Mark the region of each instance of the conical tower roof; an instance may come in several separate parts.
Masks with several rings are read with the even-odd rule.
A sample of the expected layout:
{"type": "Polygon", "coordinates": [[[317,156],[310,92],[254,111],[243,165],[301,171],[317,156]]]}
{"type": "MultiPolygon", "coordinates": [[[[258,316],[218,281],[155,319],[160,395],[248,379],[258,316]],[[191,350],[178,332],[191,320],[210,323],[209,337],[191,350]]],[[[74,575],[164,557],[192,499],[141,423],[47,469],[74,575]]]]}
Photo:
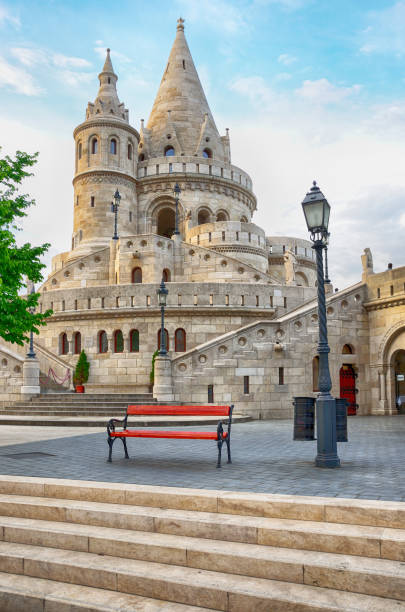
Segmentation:
{"type": "Polygon", "coordinates": [[[224,148],[207,101],[184,34],[184,20],[180,18],[177,23],[177,32],[152,110],[147,125],[147,130],[149,145],[149,155],[153,157],[163,156],[165,148],[169,145],[175,146],[175,155],[200,156],[204,147],[210,149],[213,157],[224,157],[224,148]]]}
{"type": "Polygon", "coordinates": [[[98,93],[94,103],[88,103],[86,118],[90,118],[95,115],[106,116],[113,116],[128,121],[128,112],[125,108],[124,103],[121,103],[118,97],[116,86],[118,78],[113,68],[110,55],[109,47],[106,51],[106,57],[103,68],[98,76],[100,84],[98,93]]]}

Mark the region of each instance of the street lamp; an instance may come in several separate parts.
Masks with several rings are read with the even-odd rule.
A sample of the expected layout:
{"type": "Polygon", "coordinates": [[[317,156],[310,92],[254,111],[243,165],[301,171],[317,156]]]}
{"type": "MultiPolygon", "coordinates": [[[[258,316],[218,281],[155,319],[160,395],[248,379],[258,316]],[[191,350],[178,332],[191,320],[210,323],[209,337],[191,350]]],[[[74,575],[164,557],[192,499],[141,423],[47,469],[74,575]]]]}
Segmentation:
{"type": "Polygon", "coordinates": [[[176,183],[173,189],[174,194],[175,198],[175,226],[174,235],[179,235],[179,228],[178,230],[179,224],[178,207],[179,197],[181,190],[177,182],[176,183]]]}
{"type": "Polygon", "coordinates": [[[120,204],[121,196],[117,188],[115,193],[113,197],[114,197],[114,203],[112,203],[112,213],[113,211],[115,216],[114,225],[114,233],[113,238],[114,240],[118,240],[117,226],[118,218],[118,209],[120,204]]]}
{"type": "Polygon", "coordinates": [[[317,455],[315,461],[317,467],[331,468],[340,467],[340,460],[337,454],[336,421],[336,400],[329,394],[332,386],[329,368],[328,356],[330,349],[328,343],[323,263],[322,251],[325,247],[329,236],[328,231],[328,226],[330,214],[330,205],[314,180],[313,185],[302,202],[303,209],[307,225],[316,254],[317,272],[319,339],[318,349],[319,359],[319,394],[316,401],[317,435],[317,455]]]}
{"type": "Polygon", "coordinates": [[[158,301],[161,311],[161,329],[160,346],[159,355],[163,356],[167,355],[166,342],[165,330],[164,321],[164,310],[166,306],[167,302],[168,291],[165,285],[163,277],[162,280],[158,290],[157,289],[158,301]]]}
{"type": "MultiPolygon", "coordinates": [[[[35,359],[36,355],[34,350],[33,339],[33,332],[31,328],[30,333],[29,350],[27,353],[27,358],[35,359]]],[[[32,284],[30,294],[31,292],[31,295],[35,293],[35,286],[36,285],[32,284]]],[[[30,311],[31,314],[35,313],[34,312],[34,310],[31,306],[30,311]]]]}
{"type": "Polygon", "coordinates": [[[329,278],[328,267],[328,255],[329,241],[330,233],[328,233],[327,236],[325,244],[325,284],[330,284],[331,282],[329,278]]]}

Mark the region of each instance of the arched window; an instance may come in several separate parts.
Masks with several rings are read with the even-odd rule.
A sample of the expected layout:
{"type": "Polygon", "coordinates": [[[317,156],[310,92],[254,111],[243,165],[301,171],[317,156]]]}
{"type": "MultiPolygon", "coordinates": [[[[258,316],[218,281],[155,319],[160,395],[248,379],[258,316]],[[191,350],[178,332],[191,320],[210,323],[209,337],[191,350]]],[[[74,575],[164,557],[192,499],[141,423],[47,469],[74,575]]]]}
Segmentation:
{"type": "Polygon", "coordinates": [[[139,267],[137,267],[132,270],[132,283],[142,283],[142,269],[139,267]]]}
{"type": "Polygon", "coordinates": [[[345,344],[342,349],[342,354],[353,354],[354,352],[352,346],[349,344],[345,344]]]}
{"type": "Polygon", "coordinates": [[[130,340],[130,352],[139,352],[139,331],[135,329],[134,329],[130,331],[130,336],[129,334],[130,340]]]}
{"type": "Polygon", "coordinates": [[[91,143],[91,153],[93,154],[97,154],[98,150],[98,142],[97,138],[93,138],[92,142],[91,143]]]}
{"type": "Polygon", "coordinates": [[[166,147],[164,152],[165,156],[174,156],[175,154],[175,148],[174,150],[173,146],[170,145],[166,147]]]}
{"type": "Polygon", "coordinates": [[[116,155],[117,153],[117,143],[116,139],[112,138],[110,142],[110,153],[116,155]]]}
{"type": "Polygon", "coordinates": [[[227,219],[226,213],[222,211],[218,212],[216,217],[216,221],[226,221],[227,219]]]}
{"type": "Polygon", "coordinates": [[[210,220],[210,215],[208,211],[204,209],[203,209],[198,212],[198,224],[204,224],[209,222],[210,220]]]}
{"type": "Polygon", "coordinates": [[[244,216],[242,216],[240,220],[241,223],[247,223],[248,221],[246,217],[244,216]]]}
{"type": "Polygon", "coordinates": [[[175,352],[182,352],[186,351],[186,333],[184,329],[180,328],[175,331],[175,352]]]}
{"type": "Polygon", "coordinates": [[[108,349],[108,341],[106,332],[104,330],[99,332],[98,337],[98,349],[99,353],[106,353],[108,349]]]}
{"type": "Polygon", "coordinates": [[[67,355],[69,351],[69,345],[67,335],[66,333],[62,333],[59,338],[59,353],[62,355],[67,355]]]}
{"type": "Polygon", "coordinates": [[[114,352],[117,353],[122,353],[124,350],[124,344],[123,335],[121,330],[116,330],[114,333],[114,352]]]}
{"type": "Polygon", "coordinates": [[[210,149],[206,148],[207,149],[204,149],[202,154],[204,158],[212,158],[212,151],[210,149]]]}
{"type": "Polygon", "coordinates": [[[164,269],[162,273],[162,278],[165,283],[168,282],[170,282],[171,278],[171,273],[169,269],[164,269]]]}
{"type": "Polygon", "coordinates": [[[312,361],[313,381],[313,391],[319,391],[319,356],[315,356],[312,361]]]}
{"type": "Polygon", "coordinates": [[[78,144],[78,159],[81,159],[82,155],[82,144],[80,141],[78,144]]]}
{"type": "MultiPolygon", "coordinates": [[[[164,330],[165,336],[165,347],[168,352],[169,350],[169,336],[167,331],[166,329],[164,330]]],[[[157,342],[158,346],[157,347],[159,351],[161,347],[161,329],[159,329],[157,336],[157,342]]]]}
{"type": "Polygon", "coordinates": [[[76,332],[73,337],[74,343],[74,354],[80,354],[81,350],[81,334],[80,332],[76,332]]]}
{"type": "Polygon", "coordinates": [[[128,147],[127,151],[128,159],[131,160],[132,160],[132,153],[133,149],[132,148],[132,144],[130,143],[128,143],[128,147]]]}
{"type": "Polygon", "coordinates": [[[143,162],[145,159],[145,155],[142,153],[141,153],[138,158],[139,163],[140,162],[143,162]]]}

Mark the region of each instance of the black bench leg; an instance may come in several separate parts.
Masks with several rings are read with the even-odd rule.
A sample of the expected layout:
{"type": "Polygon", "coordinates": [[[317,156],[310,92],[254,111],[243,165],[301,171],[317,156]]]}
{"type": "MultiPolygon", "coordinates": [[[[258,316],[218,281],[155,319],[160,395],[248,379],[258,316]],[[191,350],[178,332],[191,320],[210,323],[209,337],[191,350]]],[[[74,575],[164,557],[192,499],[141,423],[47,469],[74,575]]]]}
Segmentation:
{"type": "Polygon", "coordinates": [[[129,458],[128,452],[127,449],[126,439],[125,438],[121,438],[124,448],[125,454],[125,458],[129,458]]]}
{"type": "Polygon", "coordinates": [[[112,450],[113,444],[115,440],[115,439],[108,438],[107,440],[108,442],[109,447],[109,451],[108,462],[112,462],[112,450]]]}
{"type": "Polygon", "coordinates": [[[217,444],[218,446],[218,453],[217,468],[221,468],[221,454],[223,441],[222,440],[218,440],[217,444]]]}
{"type": "Polygon", "coordinates": [[[228,463],[232,463],[231,457],[230,440],[228,439],[226,439],[227,448],[228,458],[228,463]]]}

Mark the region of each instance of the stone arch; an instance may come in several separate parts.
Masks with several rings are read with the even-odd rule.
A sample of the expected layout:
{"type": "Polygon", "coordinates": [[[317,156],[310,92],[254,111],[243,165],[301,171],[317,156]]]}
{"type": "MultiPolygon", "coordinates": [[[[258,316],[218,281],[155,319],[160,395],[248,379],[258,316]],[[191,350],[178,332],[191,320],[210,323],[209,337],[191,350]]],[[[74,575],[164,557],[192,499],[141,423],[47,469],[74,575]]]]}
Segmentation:
{"type": "Polygon", "coordinates": [[[309,286],[309,282],[307,276],[301,271],[297,271],[296,274],[296,282],[297,286],[302,286],[307,287],[309,286]]]}
{"type": "Polygon", "coordinates": [[[386,362],[390,346],[396,339],[398,335],[399,336],[403,333],[405,333],[405,324],[402,320],[389,328],[380,343],[378,353],[378,363],[382,364],[386,362]]]}
{"type": "Polygon", "coordinates": [[[212,216],[213,216],[212,212],[209,207],[205,206],[198,208],[197,215],[197,221],[198,225],[204,224],[212,222],[212,216]]]}
{"type": "Polygon", "coordinates": [[[396,400],[396,384],[395,373],[396,375],[395,362],[396,356],[399,351],[405,351],[405,323],[401,321],[391,327],[386,333],[380,344],[378,356],[378,363],[381,367],[380,373],[380,382],[381,388],[380,392],[381,398],[384,402],[384,411],[390,414],[395,413],[397,409],[396,400]]]}
{"type": "Polygon", "coordinates": [[[88,138],[87,148],[88,156],[87,154],[88,162],[89,164],[92,156],[93,155],[98,155],[100,152],[100,135],[96,133],[92,133],[88,138]]]}
{"type": "MultiPolygon", "coordinates": [[[[162,235],[171,238],[171,236],[174,230],[175,223],[174,219],[175,215],[175,199],[171,196],[165,195],[163,196],[159,196],[152,201],[148,206],[146,210],[146,218],[149,219],[150,226],[146,231],[162,235]],[[166,233],[159,233],[159,218],[164,209],[172,210],[172,212],[168,221],[172,227],[166,227],[166,233]],[[168,234],[171,229],[171,233],[169,236],[168,234]]],[[[181,202],[178,202],[179,219],[180,223],[184,216],[184,211],[181,202]]],[[[160,227],[161,231],[162,227],[160,227]]]]}
{"type": "Polygon", "coordinates": [[[218,210],[216,214],[216,221],[227,221],[229,220],[229,216],[227,212],[225,210],[221,209],[222,210],[218,210]]]}

